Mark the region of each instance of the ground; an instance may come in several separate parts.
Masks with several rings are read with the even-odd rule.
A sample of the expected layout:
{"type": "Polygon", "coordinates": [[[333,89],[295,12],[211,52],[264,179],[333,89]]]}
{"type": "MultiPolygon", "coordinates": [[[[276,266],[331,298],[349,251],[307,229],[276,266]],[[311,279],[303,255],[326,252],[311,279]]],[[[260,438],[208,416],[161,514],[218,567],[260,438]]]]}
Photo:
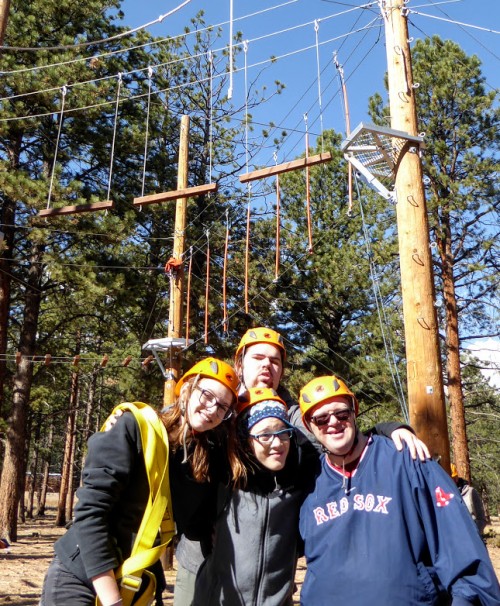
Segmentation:
{"type": "MultiPolygon", "coordinates": [[[[47,517],[35,520],[29,520],[24,524],[20,524],[18,530],[18,541],[10,547],[10,553],[0,549],[0,604],[12,606],[37,606],[45,572],[52,557],[52,546],[54,542],[65,530],[54,526],[55,510],[49,507],[47,517]]],[[[500,517],[493,519],[492,529],[487,540],[487,545],[496,573],[500,578],[500,517]]],[[[167,572],[167,579],[168,587],[164,594],[164,600],[165,606],[170,606],[173,601],[173,585],[175,577],[175,559],[174,570],[167,572]]],[[[298,590],[295,596],[297,605],[301,584],[305,571],[305,563],[300,559],[296,578],[298,590]]]]}

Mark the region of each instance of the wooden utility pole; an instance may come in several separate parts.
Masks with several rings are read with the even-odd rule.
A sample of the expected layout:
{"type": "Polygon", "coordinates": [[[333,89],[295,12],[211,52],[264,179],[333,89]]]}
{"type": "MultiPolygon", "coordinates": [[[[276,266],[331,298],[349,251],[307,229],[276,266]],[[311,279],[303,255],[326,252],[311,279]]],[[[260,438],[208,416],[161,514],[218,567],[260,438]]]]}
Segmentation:
{"type": "MultiPolygon", "coordinates": [[[[170,305],[169,314],[168,337],[180,339],[182,330],[183,312],[184,272],[182,263],[185,246],[186,211],[187,207],[187,197],[179,197],[176,202],[175,224],[173,254],[173,260],[178,262],[172,272],[170,295],[170,305]]],[[[177,190],[183,190],[187,188],[188,174],[189,128],[189,116],[185,115],[181,117],[178,167],[177,190]]],[[[171,367],[166,369],[167,375],[164,386],[164,405],[174,404],[175,398],[175,386],[179,377],[181,362],[180,358],[172,347],[169,357],[169,363],[171,367]]]]}
{"type": "MultiPolygon", "coordinates": [[[[395,183],[398,233],[407,365],[408,397],[411,423],[418,435],[428,446],[433,456],[439,457],[443,467],[449,472],[450,459],[447,420],[439,342],[429,231],[421,162],[418,149],[407,143],[401,153],[396,172],[395,183]]],[[[388,67],[388,85],[392,129],[406,132],[412,136],[417,136],[418,129],[407,21],[407,12],[403,0],[381,0],[380,4],[385,26],[388,67]]]]}

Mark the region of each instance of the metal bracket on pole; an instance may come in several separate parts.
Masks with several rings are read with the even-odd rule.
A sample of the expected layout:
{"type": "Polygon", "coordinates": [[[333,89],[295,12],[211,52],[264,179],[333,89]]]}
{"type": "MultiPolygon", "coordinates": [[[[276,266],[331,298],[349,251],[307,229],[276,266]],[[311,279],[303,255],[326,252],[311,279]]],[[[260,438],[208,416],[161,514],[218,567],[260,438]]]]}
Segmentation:
{"type": "Polygon", "coordinates": [[[191,339],[186,340],[186,339],[174,337],[164,337],[166,338],[151,339],[142,346],[143,349],[152,351],[154,357],[161,371],[163,376],[166,380],[171,378],[169,372],[168,374],[157,352],[167,352],[176,353],[183,350],[192,345],[194,341],[191,339]]]}
{"type": "Polygon", "coordinates": [[[386,199],[396,202],[395,191],[390,191],[380,181],[377,177],[394,180],[396,167],[403,148],[407,142],[412,142],[417,149],[424,148],[423,137],[419,136],[412,136],[405,132],[364,123],[360,123],[356,129],[343,141],[341,148],[347,161],[357,170],[369,186],[386,199]]]}

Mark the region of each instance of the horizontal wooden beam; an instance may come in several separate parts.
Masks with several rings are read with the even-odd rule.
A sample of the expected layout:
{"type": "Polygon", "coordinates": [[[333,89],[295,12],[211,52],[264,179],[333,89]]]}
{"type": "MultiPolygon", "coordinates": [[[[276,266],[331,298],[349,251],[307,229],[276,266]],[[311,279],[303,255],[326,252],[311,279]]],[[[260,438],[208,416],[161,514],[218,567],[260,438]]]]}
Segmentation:
{"type": "Polygon", "coordinates": [[[283,173],[330,161],[332,158],[331,152],[324,152],[319,154],[277,165],[272,167],[268,167],[247,173],[239,176],[239,180],[242,184],[250,181],[264,178],[283,173]]]}
{"type": "Polygon", "coordinates": [[[91,212],[113,208],[114,203],[110,199],[105,201],[90,204],[66,206],[56,208],[50,208],[39,211],[38,215],[42,217],[46,217],[73,214],[78,214],[87,212],[91,212]]]}
{"type": "Polygon", "coordinates": [[[217,190],[217,183],[212,183],[204,185],[196,186],[183,189],[159,193],[141,197],[134,198],[133,205],[143,205],[154,204],[172,200],[194,197],[204,194],[214,192],[217,190]]]}

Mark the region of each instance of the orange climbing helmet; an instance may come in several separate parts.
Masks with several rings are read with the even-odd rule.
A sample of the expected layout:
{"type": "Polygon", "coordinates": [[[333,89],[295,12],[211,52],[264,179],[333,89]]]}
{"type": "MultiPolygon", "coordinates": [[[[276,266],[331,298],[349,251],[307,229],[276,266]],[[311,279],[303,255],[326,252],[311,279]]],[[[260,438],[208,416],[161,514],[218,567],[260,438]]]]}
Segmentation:
{"type": "Polygon", "coordinates": [[[343,381],[335,376],[322,376],[312,380],[304,386],[300,392],[299,402],[302,416],[305,422],[305,417],[309,410],[319,404],[324,402],[334,396],[348,396],[352,401],[354,411],[357,417],[359,410],[359,404],[354,394],[343,381]]]}
{"type": "Polygon", "coordinates": [[[238,414],[242,413],[247,408],[263,402],[275,401],[283,405],[287,408],[286,404],[274,389],[265,387],[255,387],[249,389],[242,394],[240,394],[238,398],[237,409],[238,414]]]}
{"type": "Polygon", "coordinates": [[[286,358],[286,352],[282,336],[274,330],[266,327],[258,327],[247,330],[241,339],[235,354],[235,358],[236,360],[246,347],[250,346],[257,343],[269,343],[279,348],[282,354],[283,362],[286,358]]]}
{"type": "Polygon", "coordinates": [[[232,366],[221,360],[212,357],[208,357],[197,363],[187,371],[183,375],[176,384],[175,391],[175,395],[178,396],[183,385],[190,377],[197,376],[210,378],[218,381],[227,387],[233,394],[236,400],[238,394],[239,380],[232,366]]]}

